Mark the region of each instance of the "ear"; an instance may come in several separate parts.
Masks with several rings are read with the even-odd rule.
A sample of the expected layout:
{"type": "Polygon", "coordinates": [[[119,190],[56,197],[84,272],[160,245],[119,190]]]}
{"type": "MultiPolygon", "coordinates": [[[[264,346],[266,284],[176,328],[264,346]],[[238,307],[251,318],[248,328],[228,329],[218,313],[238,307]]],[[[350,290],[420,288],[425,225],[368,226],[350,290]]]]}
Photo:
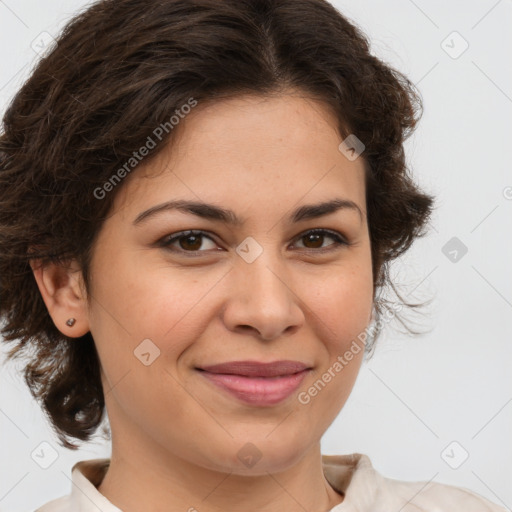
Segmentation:
{"type": "Polygon", "coordinates": [[[90,330],[88,316],[87,299],[80,266],[75,260],[71,260],[65,264],[49,263],[42,265],[40,260],[31,260],[30,264],[40,292],[55,326],[65,335],[71,337],[79,337],[84,335],[90,330]],[[74,326],[70,326],[66,323],[69,318],[75,318],[74,326]]]}

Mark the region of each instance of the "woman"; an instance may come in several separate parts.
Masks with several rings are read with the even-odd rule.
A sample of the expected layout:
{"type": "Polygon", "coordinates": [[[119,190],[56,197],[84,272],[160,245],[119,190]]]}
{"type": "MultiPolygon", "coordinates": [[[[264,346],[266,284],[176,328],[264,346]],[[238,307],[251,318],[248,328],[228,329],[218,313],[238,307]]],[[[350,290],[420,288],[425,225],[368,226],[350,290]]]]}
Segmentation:
{"type": "Polygon", "coordinates": [[[416,125],[421,101],[407,78],[370,55],[367,39],[329,4],[321,0],[173,0],[169,1],[109,0],[95,4],[68,24],[52,52],[42,60],[7,110],[0,145],[0,255],[2,335],[12,346],[10,357],[31,356],[24,373],[28,386],[49,417],[62,444],[71,449],[91,437],[107,414],[112,434],[112,458],[79,462],[73,469],[72,493],[43,505],[40,512],[273,510],[364,511],[505,510],[469,490],[431,482],[401,482],[379,475],[365,454],[321,456],[320,439],[347,401],[365,354],[372,353],[383,313],[397,315],[400,308],[386,308],[378,293],[391,284],[387,266],[423,234],[434,199],[418,189],[407,174],[402,143],[416,125]]]}

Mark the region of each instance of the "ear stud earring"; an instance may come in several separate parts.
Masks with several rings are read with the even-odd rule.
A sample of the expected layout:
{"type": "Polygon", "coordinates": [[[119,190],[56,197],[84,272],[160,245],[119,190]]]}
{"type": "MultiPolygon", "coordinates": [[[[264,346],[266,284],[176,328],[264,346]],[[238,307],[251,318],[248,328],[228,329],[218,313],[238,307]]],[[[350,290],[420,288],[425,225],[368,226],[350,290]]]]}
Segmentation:
{"type": "Polygon", "coordinates": [[[66,322],[67,325],[71,327],[75,324],[76,320],[75,318],[69,318],[66,322]]]}

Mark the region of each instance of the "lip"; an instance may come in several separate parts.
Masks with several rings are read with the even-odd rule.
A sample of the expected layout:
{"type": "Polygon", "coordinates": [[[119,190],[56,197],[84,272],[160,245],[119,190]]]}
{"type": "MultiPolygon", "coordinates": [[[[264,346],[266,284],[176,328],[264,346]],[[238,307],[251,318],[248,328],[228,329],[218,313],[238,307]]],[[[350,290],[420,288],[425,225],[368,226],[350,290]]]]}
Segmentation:
{"type": "Polygon", "coordinates": [[[290,396],[300,385],[311,369],[305,364],[294,361],[279,361],[271,363],[261,363],[253,361],[236,361],[197,369],[206,379],[236,398],[250,405],[263,407],[278,404],[290,396]]]}
{"type": "Polygon", "coordinates": [[[198,369],[217,374],[222,374],[239,375],[249,377],[273,377],[291,375],[300,372],[309,368],[308,365],[301,362],[290,360],[283,360],[265,363],[251,360],[245,360],[243,361],[232,361],[208,366],[204,366],[198,369]]]}

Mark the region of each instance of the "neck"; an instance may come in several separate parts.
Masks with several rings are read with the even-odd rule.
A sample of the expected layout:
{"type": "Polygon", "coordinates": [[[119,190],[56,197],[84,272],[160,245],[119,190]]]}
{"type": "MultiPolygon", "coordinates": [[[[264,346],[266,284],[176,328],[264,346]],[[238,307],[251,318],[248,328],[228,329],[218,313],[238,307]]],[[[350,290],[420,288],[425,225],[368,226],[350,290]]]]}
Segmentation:
{"type": "Polygon", "coordinates": [[[343,496],[333,489],[324,476],[319,442],[315,444],[298,463],[283,471],[273,473],[265,471],[263,475],[249,476],[213,470],[193,463],[166,451],[160,446],[129,446],[112,436],[112,453],[110,466],[98,489],[110,502],[125,512],[219,512],[227,510],[249,512],[253,511],[264,512],[302,512],[306,510],[314,512],[326,512],[343,501],[343,496]]]}

